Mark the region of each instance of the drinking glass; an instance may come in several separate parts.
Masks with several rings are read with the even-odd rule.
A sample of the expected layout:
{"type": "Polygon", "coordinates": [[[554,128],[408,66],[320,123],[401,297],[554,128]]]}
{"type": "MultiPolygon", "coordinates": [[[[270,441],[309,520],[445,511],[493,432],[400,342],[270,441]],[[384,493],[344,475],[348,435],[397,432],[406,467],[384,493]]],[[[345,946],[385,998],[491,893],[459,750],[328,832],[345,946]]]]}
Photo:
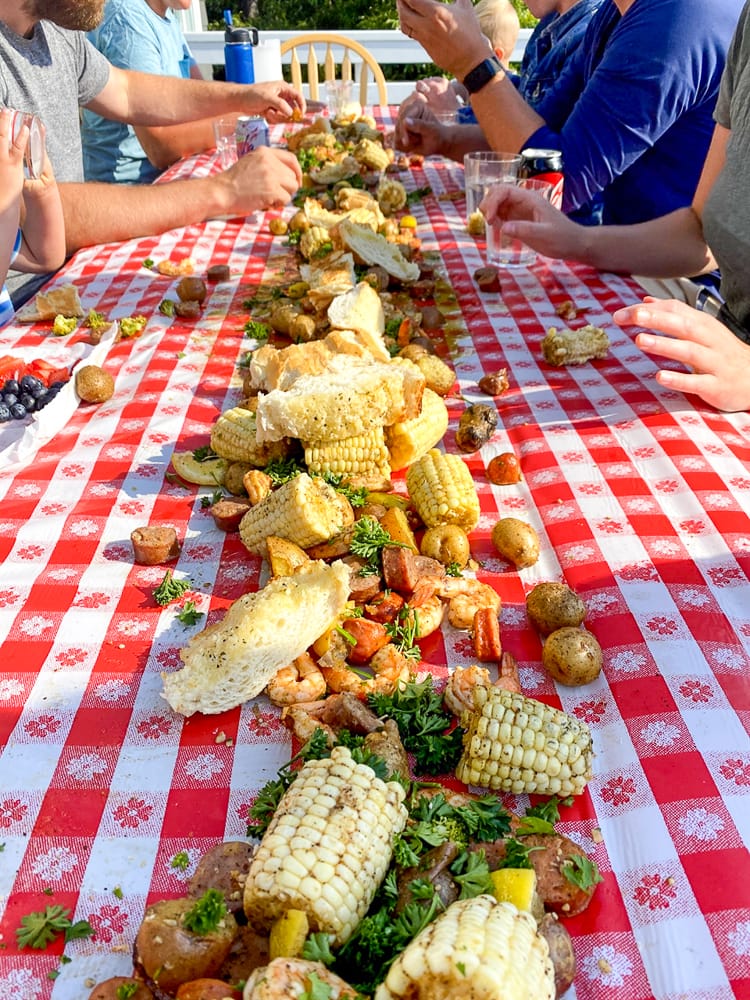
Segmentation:
{"type": "Polygon", "coordinates": [[[213,125],[215,142],[220,164],[222,170],[226,170],[237,162],[238,156],[236,140],[236,117],[230,118],[221,118],[214,120],[213,125]]]}
{"type": "Polygon", "coordinates": [[[500,182],[516,182],[522,158],[520,154],[489,151],[467,153],[464,158],[467,225],[468,231],[474,235],[484,235],[484,218],[479,210],[479,206],[492,184],[500,182]]]}
{"type": "MultiPolygon", "coordinates": [[[[510,237],[504,233],[500,219],[486,223],[486,255],[488,264],[506,268],[527,267],[535,263],[537,259],[537,253],[516,237],[510,237]]],[[[514,181],[517,185],[536,192],[547,200],[551,200],[554,185],[547,181],[531,178],[524,178],[514,181]]]]}
{"type": "Polygon", "coordinates": [[[325,82],[327,108],[331,119],[354,117],[358,116],[362,110],[361,105],[353,98],[353,80],[330,80],[325,82]]]}

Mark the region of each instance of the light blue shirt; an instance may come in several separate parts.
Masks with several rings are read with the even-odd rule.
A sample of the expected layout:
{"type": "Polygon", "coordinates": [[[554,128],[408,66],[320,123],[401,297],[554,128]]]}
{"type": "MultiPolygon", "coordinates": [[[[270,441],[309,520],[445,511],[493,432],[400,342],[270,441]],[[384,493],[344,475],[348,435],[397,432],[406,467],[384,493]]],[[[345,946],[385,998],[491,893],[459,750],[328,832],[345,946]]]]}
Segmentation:
{"type": "MultiPolygon", "coordinates": [[[[167,76],[188,77],[194,63],[180,26],[171,9],[162,17],[155,13],[145,0],[107,0],[101,25],[87,35],[91,42],[111,63],[120,68],[167,76]]],[[[81,128],[83,144],[84,169],[86,180],[133,183],[152,182],[160,173],[149,161],[132,127],[107,120],[84,108],[81,128]]],[[[154,94],[154,104],[158,107],[159,95],[156,87],[154,94]]]]}

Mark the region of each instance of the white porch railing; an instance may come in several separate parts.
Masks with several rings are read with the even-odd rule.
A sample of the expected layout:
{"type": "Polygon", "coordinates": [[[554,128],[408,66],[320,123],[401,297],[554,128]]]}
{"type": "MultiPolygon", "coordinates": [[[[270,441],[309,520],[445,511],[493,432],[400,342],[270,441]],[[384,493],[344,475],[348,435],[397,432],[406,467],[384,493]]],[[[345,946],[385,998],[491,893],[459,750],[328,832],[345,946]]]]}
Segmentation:
{"type": "MultiPolygon", "coordinates": [[[[367,48],[381,65],[415,64],[432,62],[420,44],[397,30],[349,30],[343,33],[348,37],[359,42],[367,48]]],[[[204,31],[186,30],[186,39],[199,65],[224,65],[224,37],[222,31],[204,31]]],[[[390,104],[398,104],[413,90],[414,80],[388,81],[388,98],[390,104]]],[[[522,29],[510,61],[519,63],[532,29],[522,29]]],[[[301,30],[294,31],[260,32],[260,39],[277,39],[282,41],[300,34],[301,30]]],[[[371,90],[371,100],[377,100],[374,86],[371,90]]],[[[290,55],[286,55],[283,62],[290,62],[290,55]]],[[[352,52],[352,60],[356,65],[356,55],[352,52]]]]}

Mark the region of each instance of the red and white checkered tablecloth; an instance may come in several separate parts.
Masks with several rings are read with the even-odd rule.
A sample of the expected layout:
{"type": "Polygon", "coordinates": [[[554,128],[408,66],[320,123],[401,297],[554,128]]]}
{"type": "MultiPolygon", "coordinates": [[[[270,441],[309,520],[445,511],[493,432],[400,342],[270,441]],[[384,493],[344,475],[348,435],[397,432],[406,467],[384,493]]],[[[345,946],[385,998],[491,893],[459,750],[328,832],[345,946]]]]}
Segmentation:
{"type": "MultiPolygon", "coordinates": [[[[519,658],[524,691],[565,708],[591,725],[596,745],[595,776],[586,794],[564,813],[561,829],[595,858],[604,878],[587,912],[570,922],[580,968],[570,997],[587,1000],[726,1000],[750,996],[750,414],[723,415],[656,384],[655,366],[611,320],[613,309],[639,295],[632,281],[551,260],[503,278],[503,295],[479,295],[471,274],[482,262],[482,245],[464,233],[462,202],[429,197],[413,205],[426,250],[439,248],[461,309],[445,330],[463,400],[487,402],[476,386],[481,374],[507,365],[512,387],[498,402],[499,430],[480,454],[468,458],[481,497],[482,519],[471,540],[482,578],[501,593],[503,644],[519,658]],[[605,668],[598,681],[584,688],[558,688],[540,669],[540,640],[527,623],[523,597],[539,580],[565,580],[585,598],[589,625],[605,649],[605,668]],[[584,321],[605,327],[613,344],[606,360],[554,371],[541,360],[540,341],[565,299],[572,300],[584,321]],[[515,515],[535,525],[543,546],[538,564],[519,573],[494,555],[488,533],[499,515],[515,515]],[[493,455],[510,449],[519,455],[525,479],[517,486],[491,487],[482,470],[493,455]]],[[[243,838],[248,803],[290,753],[276,711],[262,699],[219,717],[178,718],[162,699],[160,672],[179,666],[178,650],[207,620],[187,628],[151,599],[165,569],[133,566],[129,534],[146,523],[175,525],[184,547],[175,571],[192,582],[190,594],[210,621],[261,579],[261,565],[234,536],[219,532],[200,502],[206,491],[167,480],[171,451],[205,444],[215,415],[241,398],[235,364],[246,349],[243,300],[282,265],[284,252],[260,220],[216,222],[78,253],[56,280],[74,280],[84,303],[114,318],[141,312],[150,318],[142,338],[112,345],[104,365],[116,378],[116,395],[103,406],[79,407],[53,438],[20,463],[0,462],[0,1000],[84,1000],[94,981],[131,971],[131,943],[148,901],[182,893],[200,855],[217,840],[243,838]],[[199,274],[210,264],[229,263],[233,281],[212,286],[200,321],[169,319],[156,310],[174,283],[140,266],[145,258],[174,260],[190,255],[199,274]],[[96,938],[72,942],[42,951],[16,950],[15,931],[23,914],[59,903],[95,927],[96,938]],[[191,858],[186,871],[170,862],[182,850],[191,858]]],[[[422,645],[438,676],[473,659],[467,635],[446,627],[422,645]]],[[[441,193],[460,188],[461,170],[429,160],[406,181],[441,193]]],[[[13,326],[0,332],[0,352],[47,350],[51,340],[43,328],[13,326]]],[[[463,402],[457,393],[450,400],[449,450],[463,402]]],[[[173,172],[213,170],[212,158],[203,156],[173,172]]]]}

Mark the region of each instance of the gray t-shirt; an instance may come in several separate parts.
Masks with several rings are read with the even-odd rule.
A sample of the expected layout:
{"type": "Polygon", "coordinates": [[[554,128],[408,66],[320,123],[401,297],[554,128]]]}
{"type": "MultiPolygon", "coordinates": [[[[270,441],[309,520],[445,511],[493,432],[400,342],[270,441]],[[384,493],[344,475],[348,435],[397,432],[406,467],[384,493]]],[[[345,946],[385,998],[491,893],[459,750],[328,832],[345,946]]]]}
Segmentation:
{"type": "Polygon", "coordinates": [[[716,181],[704,207],[703,218],[703,233],[721,269],[721,290],[731,311],[746,326],[750,326],[750,1],[742,12],[729,50],[714,117],[718,124],[732,132],[727,145],[725,166],[716,181]]]}
{"type": "MultiPolygon", "coordinates": [[[[0,21],[0,104],[38,115],[46,126],[47,150],[58,181],[83,182],[83,167],[79,120],[79,105],[85,105],[99,94],[109,80],[110,64],[87,40],[84,33],[62,29],[48,21],[41,21],[35,27],[31,39],[19,36],[0,21]]],[[[34,280],[33,276],[11,272],[7,283],[14,294],[21,283],[34,280]]]]}

